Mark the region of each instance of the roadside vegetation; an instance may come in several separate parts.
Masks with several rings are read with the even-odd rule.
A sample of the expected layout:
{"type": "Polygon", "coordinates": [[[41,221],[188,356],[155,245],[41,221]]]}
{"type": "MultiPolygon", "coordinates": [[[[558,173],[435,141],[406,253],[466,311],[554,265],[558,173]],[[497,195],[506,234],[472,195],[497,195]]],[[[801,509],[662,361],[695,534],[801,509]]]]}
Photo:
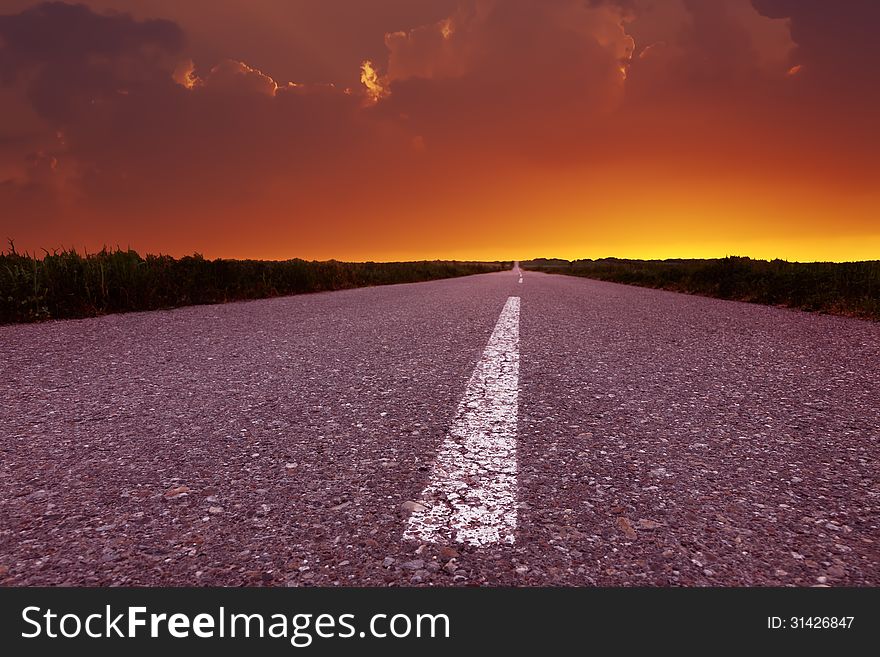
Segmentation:
{"type": "Polygon", "coordinates": [[[880,261],[841,263],[794,263],[781,260],[766,261],[740,257],[729,257],[722,259],[625,260],[613,258],[571,261],[554,259],[538,259],[520,263],[524,269],[586,277],[600,280],[728,299],[880,320],[880,261]]]}
{"type": "Polygon", "coordinates": [[[82,255],[70,249],[40,256],[17,252],[11,242],[9,250],[0,252],[0,324],[89,317],[112,313],[164,309],[190,305],[218,303],[369,286],[426,281],[502,270],[510,267],[511,263],[440,261],[382,263],[313,262],[296,259],[283,261],[231,260],[208,260],[198,254],[177,259],[167,256],[141,255],[131,250],[103,250],[99,253],[82,255]]]}

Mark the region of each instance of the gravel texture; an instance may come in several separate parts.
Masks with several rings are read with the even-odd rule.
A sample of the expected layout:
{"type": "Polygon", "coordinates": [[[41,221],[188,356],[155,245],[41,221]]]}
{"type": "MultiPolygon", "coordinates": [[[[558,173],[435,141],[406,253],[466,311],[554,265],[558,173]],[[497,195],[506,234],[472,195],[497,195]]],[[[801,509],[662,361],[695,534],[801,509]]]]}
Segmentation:
{"type": "Polygon", "coordinates": [[[529,272],[521,286],[512,272],[450,280],[35,325],[0,327],[0,582],[10,585],[880,585],[880,467],[880,324],[529,272]],[[520,295],[519,524],[515,544],[486,547],[418,545],[400,540],[407,516],[414,508],[467,383],[503,307],[509,295],[520,295]]]}

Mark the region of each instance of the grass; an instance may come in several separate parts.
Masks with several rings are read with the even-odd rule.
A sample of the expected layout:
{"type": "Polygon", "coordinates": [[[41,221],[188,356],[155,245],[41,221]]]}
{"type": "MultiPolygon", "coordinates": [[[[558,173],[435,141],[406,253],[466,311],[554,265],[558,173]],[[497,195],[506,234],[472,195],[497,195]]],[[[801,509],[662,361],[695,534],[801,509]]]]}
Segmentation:
{"type": "Polygon", "coordinates": [[[11,242],[9,250],[0,252],[0,324],[30,322],[53,319],[85,318],[112,313],[165,309],[190,305],[218,303],[369,286],[426,281],[502,270],[511,267],[510,263],[439,261],[382,263],[313,262],[301,260],[274,261],[206,259],[198,254],[177,259],[167,256],[141,255],[131,250],[103,250],[99,253],[82,255],[70,249],[41,256],[17,253],[11,242]]]}
{"type": "Polygon", "coordinates": [[[612,258],[572,261],[553,259],[539,259],[521,263],[523,268],[552,273],[580,276],[607,281],[721,298],[871,319],[880,321],[880,261],[841,263],[794,263],[781,260],[766,261],[740,257],[729,257],[722,259],[629,260],[612,258]]]}

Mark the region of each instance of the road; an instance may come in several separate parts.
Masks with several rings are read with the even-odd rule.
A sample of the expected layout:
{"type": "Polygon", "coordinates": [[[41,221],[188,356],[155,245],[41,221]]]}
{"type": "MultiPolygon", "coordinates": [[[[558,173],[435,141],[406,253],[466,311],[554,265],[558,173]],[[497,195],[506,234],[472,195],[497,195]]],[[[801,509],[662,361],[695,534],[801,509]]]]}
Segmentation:
{"type": "Polygon", "coordinates": [[[0,327],[0,582],[7,585],[799,585],[880,585],[880,467],[880,324],[536,273],[505,272],[458,279],[34,325],[0,327]]]}

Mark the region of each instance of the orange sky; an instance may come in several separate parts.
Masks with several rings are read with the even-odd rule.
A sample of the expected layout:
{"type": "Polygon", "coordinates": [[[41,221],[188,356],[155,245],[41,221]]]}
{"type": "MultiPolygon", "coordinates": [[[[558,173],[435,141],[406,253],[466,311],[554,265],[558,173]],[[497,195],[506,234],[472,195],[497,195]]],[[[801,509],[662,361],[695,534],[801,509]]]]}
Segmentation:
{"type": "Polygon", "coordinates": [[[0,19],[0,237],[15,238],[17,249],[127,245],[139,251],[231,257],[363,260],[627,257],[652,258],[740,255],[797,260],[880,259],[880,131],[876,130],[880,53],[872,28],[880,23],[880,4],[869,0],[509,0],[327,0],[190,0],[91,0],[83,6],[7,0],[0,19]]]}

